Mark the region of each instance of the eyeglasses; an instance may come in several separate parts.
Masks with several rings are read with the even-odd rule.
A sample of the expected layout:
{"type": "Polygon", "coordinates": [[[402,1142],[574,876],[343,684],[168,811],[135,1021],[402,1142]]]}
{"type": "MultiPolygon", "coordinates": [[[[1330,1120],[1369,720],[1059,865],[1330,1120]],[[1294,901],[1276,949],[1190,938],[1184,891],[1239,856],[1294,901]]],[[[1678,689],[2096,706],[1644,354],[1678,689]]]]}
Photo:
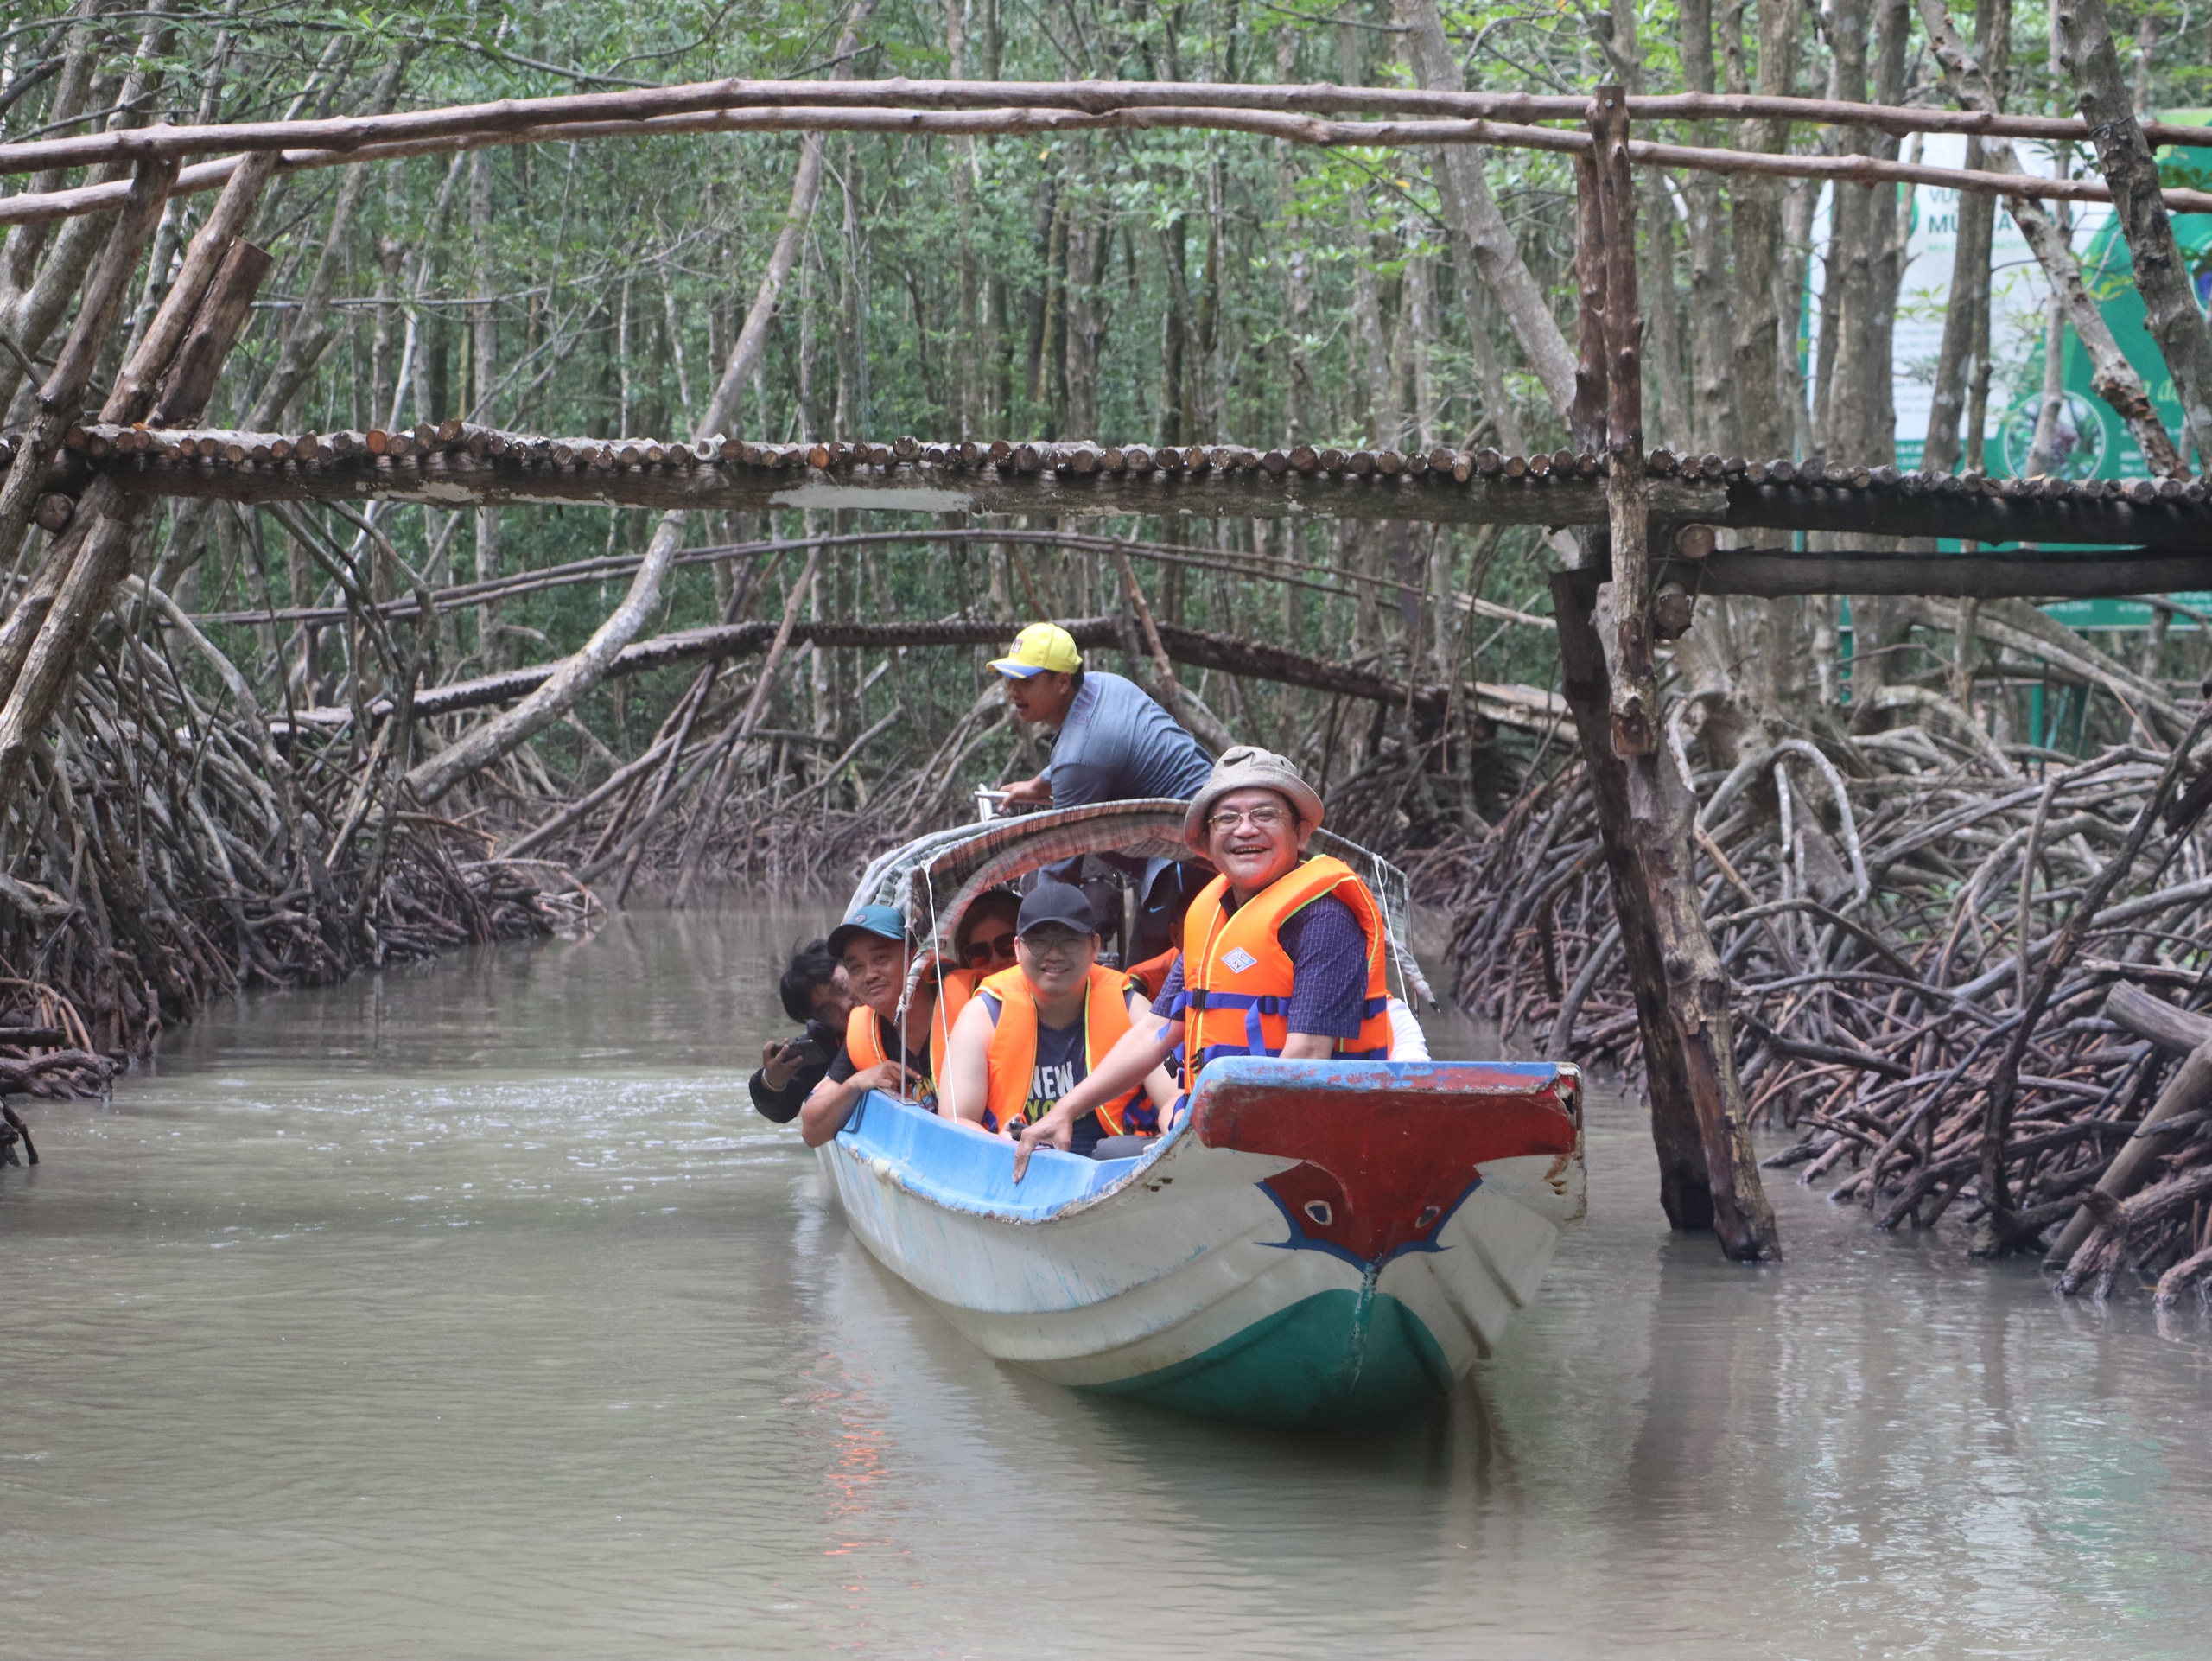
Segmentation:
{"type": "Polygon", "coordinates": [[[1002,934],[971,939],[963,951],[963,959],[968,964],[978,966],[995,960],[1011,964],[1016,961],[1015,945],[1016,936],[1011,932],[1002,934]]]}
{"type": "Polygon", "coordinates": [[[1249,823],[1255,830],[1270,830],[1284,824],[1288,817],[1281,808],[1265,805],[1245,811],[1224,811],[1210,815],[1205,823],[1211,832],[1231,831],[1243,823],[1249,823]]]}
{"type": "Polygon", "coordinates": [[[1041,959],[1064,959],[1076,953],[1089,937],[1057,925],[1035,927],[1024,938],[1033,957],[1041,959]]]}

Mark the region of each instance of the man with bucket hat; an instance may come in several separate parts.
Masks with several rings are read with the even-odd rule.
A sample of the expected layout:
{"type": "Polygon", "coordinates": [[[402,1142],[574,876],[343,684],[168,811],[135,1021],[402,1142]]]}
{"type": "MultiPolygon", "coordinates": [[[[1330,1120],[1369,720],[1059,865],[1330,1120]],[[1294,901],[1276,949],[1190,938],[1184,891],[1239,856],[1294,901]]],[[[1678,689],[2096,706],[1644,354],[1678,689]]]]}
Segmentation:
{"type": "Polygon", "coordinates": [[[1228,1055],[1265,1055],[1292,1059],[1388,1059],[1391,1044],[1384,922],[1375,898],[1352,869],[1331,856],[1305,857],[1306,848],[1324,815],[1322,799],[1286,758],[1255,747],[1239,746],[1226,752],[1192,801],[1185,822],[1185,840],[1221,873],[1199,893],[1185,919],[1184,956],[1148,1014],[1053,1108],[1023,1129],[1016,1163],[1017,1180],[1037,1146],[1070,1147],[1077,1119],[1137,1085],[1152,1069],[1174,1057],[1177,1085],[1187,1094],[1207,1063],[1228,1055]]]}
{"type": "MultiPolygon", "coordinates": [[[[1040,775],[1007,786],[1007,801],[1063,808],[1097,802],[1155,798],[1187,799],[1208,778],[1211,762],[1198,741],[1134,681],[1109,672],[1087,669],[1072,636],[1054,624],[1039,622],[1020,630],[1007,654],[989,665],[1006,682],[1009,707],[1017,718],[1050,734],[1051,758],[1040,775]]],[[[1105,861],[1138,882],[1141,912],[1127,959],[1146,958],[1166,945],[1173,916],[1179,915],[1198,885],[1193,874],[1173,861],[1135,861],[1108,856],[1105,861]]],[[[1057,873],[1072,881],[1079,880],[1079,862],[1070,862],[1057,873]]]]}

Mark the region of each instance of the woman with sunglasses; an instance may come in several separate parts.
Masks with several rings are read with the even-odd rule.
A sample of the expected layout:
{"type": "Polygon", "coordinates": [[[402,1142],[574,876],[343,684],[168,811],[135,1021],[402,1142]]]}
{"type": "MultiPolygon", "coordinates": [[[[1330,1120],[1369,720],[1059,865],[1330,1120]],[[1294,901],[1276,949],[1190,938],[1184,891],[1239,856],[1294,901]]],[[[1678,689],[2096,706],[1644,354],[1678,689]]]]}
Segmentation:
{"type": "Polygon", "coordinates": [[[941,970],[937,983],[948,994],[945,1005],[949,1021],[964,1005],[986,977],[1015,965],[1016,920],[1020,907],[1020,897],[1010,888],[998,888],[987,890],[971,901],[955,928],[954,964],[941,970]]]}
{"type": "Polygon", "coordinates": [[[954,972],[966,972],[975,982],[1015,964],[1016,925],[1020,904],[1020,896],[1007,888],[988,889],[970,903],[955,931],[955,947],[958,961],[954,972]]]}

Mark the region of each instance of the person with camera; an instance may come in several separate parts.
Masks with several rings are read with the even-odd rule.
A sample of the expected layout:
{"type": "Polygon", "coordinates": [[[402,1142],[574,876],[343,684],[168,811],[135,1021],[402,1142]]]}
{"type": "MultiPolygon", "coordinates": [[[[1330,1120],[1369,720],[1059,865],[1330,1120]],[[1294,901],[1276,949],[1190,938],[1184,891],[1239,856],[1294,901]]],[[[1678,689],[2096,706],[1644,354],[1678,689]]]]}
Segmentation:
{"type": "Polygon", "coordinates": [[[842,1050],[849,1014],[854,1003],[842,964],[830,954],[826,939],[818,939],[797,947],[779,982],[779,997],[785,1013],[804,1028],[797,1037],[770,1041],[762,1051],[762,1065],[748,1079],[748,1092],[757,1111],[775,1123],[787,1123],[798,1117],[806,1099],[842,1050]]]}

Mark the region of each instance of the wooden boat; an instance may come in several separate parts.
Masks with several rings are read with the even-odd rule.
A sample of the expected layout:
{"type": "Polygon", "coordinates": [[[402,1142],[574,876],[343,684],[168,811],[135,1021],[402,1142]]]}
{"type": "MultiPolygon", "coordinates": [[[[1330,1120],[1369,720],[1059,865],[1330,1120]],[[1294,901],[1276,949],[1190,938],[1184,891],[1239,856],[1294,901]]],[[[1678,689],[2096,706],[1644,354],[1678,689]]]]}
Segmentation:
{"type": "MultiPolygon", "coordinates": [[[[1209,1417],[1291,1427],[1383,1416],[1446,1389],[1496,1345],[1513,1312],[1535,1295],[1561,1229],[1584,1212],[1579,1074],[1569,1066],[1451,1061],[1300,1061],[1230,1057],[1205,1070],[1183,1124],[1135,1158],[1101,1161],[1043,1150],[1015,1184],[1011,1147],[878,1091],[819,1155],[855,1231],[870,1251],[988,1353],[1080,1391],[1130,1397],[1209,1417]]],[[[1181,805],[1162,802],[1071,810],[927,839],[870,869],[854,902],[890,899],[950,940],[961,907],[982,889],[1086,846],[1137,853],[1167,841],[1180,853],[1181,805]]],[[[1403,940],[1404,879],[1372,856],[1332,837],[1325,850],[1363,868],[1403,940]]],[[[1427,994],[1408,952],[1398,952],[1407,991],[1427,994]]]]}

